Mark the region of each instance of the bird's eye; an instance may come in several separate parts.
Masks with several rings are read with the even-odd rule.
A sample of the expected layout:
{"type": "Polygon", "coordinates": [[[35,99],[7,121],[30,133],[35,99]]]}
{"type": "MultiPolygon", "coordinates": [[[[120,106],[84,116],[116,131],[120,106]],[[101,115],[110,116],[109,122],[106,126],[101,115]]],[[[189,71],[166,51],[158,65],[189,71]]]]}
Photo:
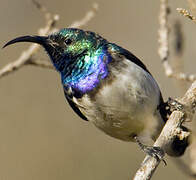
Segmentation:
{"type": "Polygon", "coordinates": [[[68,39],[65,40],[66,45],[70,45],[72,42],[72,40],[68,38],[68,39]]]}

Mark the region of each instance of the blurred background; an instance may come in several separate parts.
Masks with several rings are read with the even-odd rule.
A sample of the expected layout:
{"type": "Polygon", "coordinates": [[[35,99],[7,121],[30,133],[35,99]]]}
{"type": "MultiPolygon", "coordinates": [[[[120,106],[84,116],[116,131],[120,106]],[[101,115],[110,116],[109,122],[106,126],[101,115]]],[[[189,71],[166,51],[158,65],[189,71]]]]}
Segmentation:
{"type": "MultiPolygon", "coordinates": [[[[0,180],[62,180],[69,179],[74,180],[78,179],[83,180],[126,180],[131,179],[145,156],[136,144],[124,142],[110,137],[101,132],[90,123],[81,120],[72,110],[65,101],[59,75],[55,71],[36,67],[26,66],[17,72],[0,79],[0,180]]],[[[174,81],[165,77],[157,51],[158,47],[157,39],[159,6],[159,1],[155,0],[150,1],[142,0],[96,0],[99,5],[99,10],[94,18],[83,29],[97,32],[110,41],[117,43],[126,48],[141,59],[146,65],[160,85],[164,98],[173,97],[177,97],[183,94],[176,85],[174,81]]],[[[41,12],[32,4],[31,0],[0,0],[0,20],[1,24],[0,33],[0,44],[1,48],[8,40],[18,36],[30,34],[37,34],[38,29],[45,26],[45,21],[41,12]]],[[[196,41],[194,41],[196,25],[176,12],[176,7],[188,8],[185,0],[172,0],[170,3],[172,8],[170,18],[171,28],[178,18],[181,22],[184,34],[185,44],[185,49],[183,57],[185,71],[191,73],[195,73],[196,41]]],[[[60,15],[60,20],[58,24],[58,28],[66,27],[76,20],[80,20],[91,7],[94,0],[74,0],[70,1],[66,0],[60,0],[56,1],[48,0],[37,0],[43,4],[52,12],[60,15]]],[[[152,178],[161,180],[166,179],[173,179],[184,180],[188,178],[179,170],[169,157],[165,157],[168,165],[165,168],[162,162],[152,178]]],[[[22,43],[0,50],[0,68],[19,57],[22,51],[30,45],[22,43]]],[[[36,56],[41,59],[48,59],[45,53],[43,50],[36,56]]]]}

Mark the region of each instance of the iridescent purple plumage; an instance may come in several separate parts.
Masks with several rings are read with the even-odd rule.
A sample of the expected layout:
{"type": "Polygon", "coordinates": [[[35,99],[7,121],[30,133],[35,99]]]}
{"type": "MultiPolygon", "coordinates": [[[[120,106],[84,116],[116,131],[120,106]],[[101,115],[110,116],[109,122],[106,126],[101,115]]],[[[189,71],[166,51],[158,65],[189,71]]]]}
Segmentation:
{"type": "Polygon", "coordinates": [[[111,57],[104,52],[104,50],[100,51],[101,50],[97,51],[91,56],[87,55],[86,59],[88,59],[88,61],[87,61],[82,69],[77,69],[79,68],[75,67],[76,71],[72,70],[73,71],[70,76],[66,77],[62,77],[62,83],[68,85],[74,90],[80,93],[80,94],[84,94],[94,89],[99,84],[102,79],[106,78],[108,74],[108,70],[107,65],[111,60],[111,57]],[[75,76],[74,74],[75,72],[75,76]]]}
{"type": "Polygon", "coordinates": [[[72,91],[73,91],[75,96],[84,94],[92,90],[97,87],[101,80],[107,77],[108,73],[108,69],[107,65],[112,59],[110,55],[107,51],[106,44],[107,46],[108,42],[100,36],[92,32],[79,30],[80,29],[63,29],[57,33],[50,35],[49,38],[51,42],[50,46],[45,46],[46,50],[49,54],[54,65],[56,69],[60,72],[63,86],[66,87],[71,87],[72,91]]]}

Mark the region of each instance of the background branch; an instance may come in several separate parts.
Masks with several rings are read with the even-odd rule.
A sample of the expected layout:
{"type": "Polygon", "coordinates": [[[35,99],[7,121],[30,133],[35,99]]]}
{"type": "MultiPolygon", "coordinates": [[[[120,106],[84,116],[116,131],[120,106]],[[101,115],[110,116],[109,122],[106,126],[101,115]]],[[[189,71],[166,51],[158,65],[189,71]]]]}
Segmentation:
{"type": "MultiPolygon", "coordinates": [[[[171,144],[175,136],[179,136],[182,140],[191,134],[184,131],[180,128],[183,122],[187,120],[187,119],[191,120],[195,112],[196,96],[196,80],[195,82],[196,76],[194,75],[187,75],[184,73],[176,73],[170,64],[168,60],[169,54],[169,33],[168,16],[170,11],[168,4],[168,0],[160,0],[160,12],[159,19],[160,27],[158,32],[159,36],[158,43],[159,41],[159,47],[158,52],[163,64],[163,66],[166,76],[174,78],[178,80],[194,81],[194,82],[184,96],[184,97],[179,100],[180,103],[184,105],[185,108],[183,112],[179,111],[175,111],[171,114],[160,135],[156,141],[153,146],[157,146],[162,148],[166,153],[171,144]]],[[[147,155],[135,175],[134,180],[146,180],[150,179],[161,161],[147,155]]],[[[196,164],[190,163],[189,165],[185,163],[182,159],[178,159],[177,161],[180,166],[183,167],[183,172],[192,177],[196,177],[195,169],[196,164]]],[[[185,16],[195,22],[195,17],[187,11],[183,9],[176,9],[185,16]]],[[[196,150],[194,147],[191,152],[192,158],[196,161],[195,154],[196,150]]]]}
{"type": "MultiPolygon", "coordinates": [[[[171,34],[172,46],[170,49],[171,52],[174,52],[172,53],[171,54],[171,60],[172,58],[171,67],[172,65],[174,72],[175,70],[175,74],[178,74],[184,71],[184,62],[183,58],[185,46],[185,38],[183,28],[183,26],[180,20],[177,19],[172,25],[171,34]]],[[[180,95],[184,94],[186,91],[188,87],[189,83],[186,81],[181,81],[174,79],[173,78],[173,83],[174,83],[176,87],[176,91],[178,91],[180,95]]]]}
{"type": "MultiPolygon", "coordinates": [[[[31,44],[28,49],[23,51],[18,59],[6,65],[1,69],[0,70],[0,78],[4,77],[4,76],[16,71],[17,70],[21,68],[25,65],[31,65],[41,67],[43,68],[54,69],[52,65],[48,62],[44,60],[39,60],[39,61],[34,59],[33,56],[34,55],[37,53],[40,48],[41,47],[37,44],[31,44]]],[[[42,12],[46,20],[46,25],[44,28],[40,28],[37,33],[41,36],[45,36],[58,30],[56,27],[56,24],[59,19],[59,16],[57,15],[53,15],[50,13],[49,12],[46,7],[45,7],[38,2],[34,0],[32,0],[33,4],[42,12]]],[[[81,20],[74,22],[69,26],[68,27],[78,28],[86,25],[95,15],[98,9],[98,5],[97,3],[93,3],[92,8],[92,10],[89,10],[86,14],[81,20]]]]}
{"type": "MultiPolygon", "coordinates": [[[[192,82],[196,80],[196,76],[195,74],[191,74],[189,75],[181,72],[177,73],[176,73],[170,64],[168,59],[169,55],[169,34],[168,17],[170,10],[168,6],[168,0],[160,0],[160,12],[159,19],[160,27],[158,33],[159,37],[158,42],[159,42],[159,46],[158,53],[162,61],[163,66],[165,74],[167,77],[172,78],[179,80],[187,81],[192,82]]],[[[195,22],[195,17],[192,15],[187,11],[181,8],[178,8],[177,11],[190,19],[195,22]]]]}

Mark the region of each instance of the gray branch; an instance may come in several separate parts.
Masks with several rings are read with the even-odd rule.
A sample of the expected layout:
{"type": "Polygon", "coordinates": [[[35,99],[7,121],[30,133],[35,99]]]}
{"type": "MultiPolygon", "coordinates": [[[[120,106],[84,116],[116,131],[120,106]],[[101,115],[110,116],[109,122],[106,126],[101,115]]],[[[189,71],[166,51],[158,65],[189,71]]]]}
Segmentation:
{"type": "MultiPolygon", "coordinates": [[[[46,61],[42,60],[39,61],[33,58],[33,56],[37,53],[40,48],[40,46],[36,44],[32,44],[28,49],[23,51],[18,59],[6,65],[1,69],[0,70],[0,78],[1,78],[9,74],[18,70],[26,65],[31,65],[41,67],[43,68],[54,69],[50,63],[46,61]]],[[[53,15],[43,6],[38,2],[34,0],[32,0],[33,4],[42,12],[46,20],[46,26],[43,28],[39,29],[38,33],[43,36],[46,35],[47,35],[58,30],[56,27],[56,24],[59,19],[59,16],[57,15],[53,15]]],[[[80,20],[72,23],[69,27],[79,28],[80,27],[85,26],[95,15],[98,9],[98,4],[94,3],[92,6],[92,9],[88,11],[84,17],[80,20]]]]}

